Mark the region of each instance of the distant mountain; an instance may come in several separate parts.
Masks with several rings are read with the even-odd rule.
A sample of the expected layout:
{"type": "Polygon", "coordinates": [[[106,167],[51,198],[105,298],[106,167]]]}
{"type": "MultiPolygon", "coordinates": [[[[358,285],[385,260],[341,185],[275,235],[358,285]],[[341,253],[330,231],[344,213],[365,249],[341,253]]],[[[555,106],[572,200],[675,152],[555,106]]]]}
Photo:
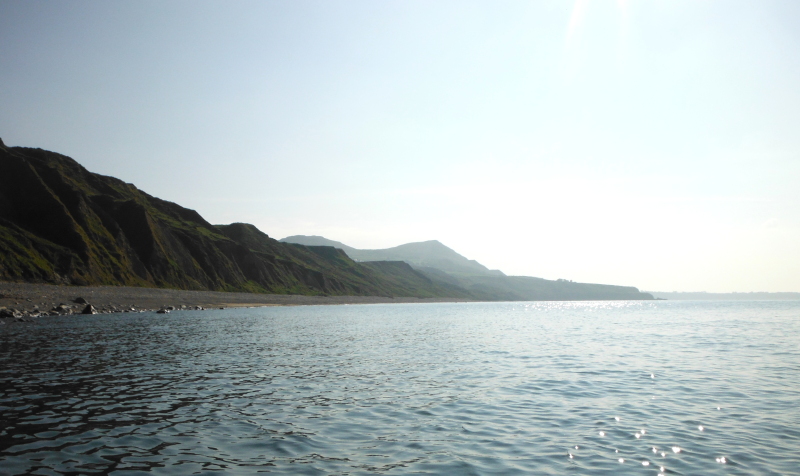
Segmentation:
{"type": "Polygon", "coordinates": [[[118,179],[91,173],[71,158],[39,149],[7,147],[0,140],[0,280],[89,285],[117,285],[163,287],[183,289],[313,294],[430,297],[470,297],[466,291],[446,283],[434,283],[431,279],[402,262],[356,263],[343,252],[330,247],[292,245],[276,241],[251,225],[239,223],[215,226],[203,219],[197,212],[151,196],[118,179]]]}
{"type": "Polygon", "coordinates": [[[443,286],[447,285],[463,289],[475,299],[495,301],[500,300],[514,301],[531,300],[648,300],[654,298],[649,294],[643,293],[634,287],[581,283],[562,280],[553,281],[540,278],[517,276],[507,276],[496,270],[490,270],[476,261],[468,259],[435,240],[401,245],[393,248],[374,250],[364,250],[353,248],[342,243],[319,236],[297,235],[283,238],[282,242],[333,246],[344,251],[348,256],[360,262],[369,262],[375,260],[396,260],[405,262],[437,283],[443,286]]]}
{"type": "Polygon", "coordinates": [[[434,268],[455,275],[471,276],[475,275],[480,276],[486,275],[503,276],[503,272],[496,270],[490,270],[476,261],[468,259],[436,240],[404,244],[391,248],[386,249],[366,250],[353,248],[342,243],[319,236],[310,236],[296,235],[281,239],[280,241],[308,245],[321,245],[332,246],[343,250],[354,260],[363,262],[376,261],[403,261],[417,268],[434,268]]]}
{"type": "Polygon", "coordinates": [[[278,241],[286,243],[298,244],[308,246],[331,246],[345,251],[351,258],[355,259],[351,253],[352,252],[359,252],[356,249],[337,241],[331,240],[321,236],[312,235],[308,236],[304,235],[295,235],[284,238],[278,241]]]}
{"type": "Polygon", "coordinates": [[[640,292],[636,287],[573,282],[564,280],[549,280],[541,278],[522,276],[484,276],[459,278],[459,284],[477,298],[484,300],[531,301],[545,300],[550,301],[577,300],[652,300],[653,296],[647,293],[640,292]]]}

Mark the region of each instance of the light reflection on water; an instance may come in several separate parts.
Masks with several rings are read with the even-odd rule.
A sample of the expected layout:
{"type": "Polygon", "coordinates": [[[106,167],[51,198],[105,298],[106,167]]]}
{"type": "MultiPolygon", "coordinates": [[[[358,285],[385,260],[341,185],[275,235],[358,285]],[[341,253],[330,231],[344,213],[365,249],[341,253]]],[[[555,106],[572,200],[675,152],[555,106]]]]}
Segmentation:
{"type": "Polygon", "coordinates": [[[41,319],[39,323],[0,327],[0,474],[91,474],[121,470],[183,475],[224,470],[228,474],[370,474],[374,473],[499,474],[798,474],[800,457],[800,302],[546,302],[302,307],[41,319]]]}

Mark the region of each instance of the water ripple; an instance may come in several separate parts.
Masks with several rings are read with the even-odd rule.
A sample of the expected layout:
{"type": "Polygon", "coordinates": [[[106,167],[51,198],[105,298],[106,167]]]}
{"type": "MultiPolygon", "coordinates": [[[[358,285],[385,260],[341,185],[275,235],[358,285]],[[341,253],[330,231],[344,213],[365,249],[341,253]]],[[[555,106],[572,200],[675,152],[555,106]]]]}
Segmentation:
{"type": "Polygon", "coordinates": [[[0,327],[0,474],[105,474],[116,471],[186,475],[222,471],[233,474],[404,474],[410,472],[434,474],[796,474],[800,464],[800,303],[591,302],[336,306],[258,309],[42,319],[37,323],[0,327]]]}

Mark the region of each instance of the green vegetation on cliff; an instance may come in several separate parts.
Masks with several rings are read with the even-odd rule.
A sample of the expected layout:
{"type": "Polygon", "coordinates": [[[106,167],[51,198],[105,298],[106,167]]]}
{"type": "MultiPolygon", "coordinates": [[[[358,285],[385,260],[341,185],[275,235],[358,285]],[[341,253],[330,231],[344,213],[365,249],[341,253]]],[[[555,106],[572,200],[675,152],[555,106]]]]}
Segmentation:
{"type": "Polygon", "coordinates": [[[632,287],[610,286],[505,275],[466,258],[437,241],[411,243],[384,250],[360,250],[320,237],[293,236],[280,243],[250,224],[211,225],[195,211],[154,197],[116,178],[93,174],[69,157],[39,149],[6,146],[0,140],[0,280],[85,285],[117,285],[202,290],[318,295],[347,295],[413,297],[443,297],[500,300],[653,299],[632,287]]]}
{"type": "Polygon", "coordinates": [[[0,141],[0,280],[37,282],[165,287],[183,289],[311,294],[437,297],[467,297],[467,292],[450,286],[436,284],[404,263],[358,264],[341,251],[329,247],[311,247],[280,243],[249,224],[213,226],[194,211],[151,196],[118,179],[91,173],[69,157],[39,149],[5,147],[0,141]]]}

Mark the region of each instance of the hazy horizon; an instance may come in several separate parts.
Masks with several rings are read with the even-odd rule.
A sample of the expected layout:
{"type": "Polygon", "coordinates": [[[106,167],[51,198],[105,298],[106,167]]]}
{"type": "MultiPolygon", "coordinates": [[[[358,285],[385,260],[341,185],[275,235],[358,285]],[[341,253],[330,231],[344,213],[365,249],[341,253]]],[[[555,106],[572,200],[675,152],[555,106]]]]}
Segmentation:
{"type": "Polygon", "coordinates": [[[800,4],[789,2],[691,1],[411,2],[96,2],[65,3],[0,1],[0,105],[0,136],[8,146],[39,147],[71,156],[91,171],[128,181],[150,194],[196,210],[211,223],[249,222],[271,236],[319,235],[363,250],[436,239],[466,257],[509,274],[690,292],[800,292],[800,141],[800,4]]]}

